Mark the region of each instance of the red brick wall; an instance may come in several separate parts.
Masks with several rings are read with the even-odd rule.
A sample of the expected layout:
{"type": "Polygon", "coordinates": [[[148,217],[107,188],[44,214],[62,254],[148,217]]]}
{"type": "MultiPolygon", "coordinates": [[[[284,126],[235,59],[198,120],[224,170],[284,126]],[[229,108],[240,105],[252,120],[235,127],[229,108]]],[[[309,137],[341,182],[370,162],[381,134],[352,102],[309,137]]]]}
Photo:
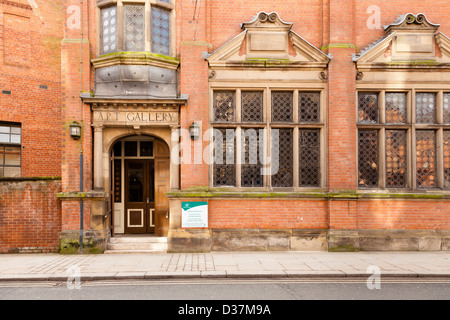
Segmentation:
{"type": "Polygon", "coordinates": [[[22,177],[51,176],[61,176],[61,58],[61,46],[63,21],[62,16],[63,8],[61,0],[35,0],[36,7],[30,6],[26,0],[0,1],[0,90],[11,90],[11,95],[0,94],[0,121],[20,122],[22,126],[22,177]],[[48,86],[41,90],[40,85],[48,86]]]}
{"type": "Polygon", "coordinates": [[[56,194],[61,191],[61,180],[42,180],[40,181],[4,181],[0,182],[0,253],[31,252],[58,252],[59,242],[59,236],[61,229],[61,205],[59,200],[57,199],[56,194]]]}
{"type": "Polygon", "coordinates": [[[238,200],[222,199],[220,200],[209,200],[208,204],[209,216],[209,227],[215,229],[251,228],[272,229],[328,229],[393,229],[442,230],[450,230],[450,201],[422,200],[313,200],[298,199],[294,200],[283,200],[279,199],[265,200],[258,199],[250,200],[238,200]]]}
{"type": "Polygon", "coordinates": [[[358,214],[357,221],[357,229],[393,229],[450,230],[450,201],[419,200],[401,201],[370,200],[372,201],[358,201],[356,204],[358,214]]]}
{"type": "Polygon", "coordinates": [[[209,224],[210,228],[231,228],[252,228],[281,229],[286,228],[291,229],[326,229],[328,224],[327,221],[327,202],[324,200],[279,200],[281,199],[265,200],[258,199],[252,200],[235,200],[226,199],[222,200],[211,200],[208,202],[209,218],[209,224]]]}

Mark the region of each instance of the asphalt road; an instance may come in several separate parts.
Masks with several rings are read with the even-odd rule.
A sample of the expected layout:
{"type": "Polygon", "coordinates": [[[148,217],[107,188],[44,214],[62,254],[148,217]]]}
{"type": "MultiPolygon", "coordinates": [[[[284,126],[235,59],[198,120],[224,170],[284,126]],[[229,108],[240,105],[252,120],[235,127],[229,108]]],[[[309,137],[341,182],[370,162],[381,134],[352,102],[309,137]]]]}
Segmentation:
{"type": "Polygon", "coordinates": [[[304,300],[450,300],[450,279],[432,278],[427,279],[417,278],[382,279],[368,283],[367,279],[246,279],[231,279],[147,280],[100,281],[84,282],[79,283],[75,282],[0,282],[0,300],[164,300],[171,301],[174,307],[186,305],[182,301],[191,300],[215,300],[235,302],[247,300],[255,301],[283,300],[287,301],[304,300]]]}

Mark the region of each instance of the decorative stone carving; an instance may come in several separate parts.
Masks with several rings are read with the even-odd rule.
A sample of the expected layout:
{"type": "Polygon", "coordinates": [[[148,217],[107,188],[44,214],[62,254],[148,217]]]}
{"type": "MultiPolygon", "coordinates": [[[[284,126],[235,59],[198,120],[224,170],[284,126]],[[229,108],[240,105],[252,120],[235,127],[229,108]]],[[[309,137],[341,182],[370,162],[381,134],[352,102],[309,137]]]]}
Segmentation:
{"type": "Polygon", "coordinates": [[[364,73],[361,71],[357,71],[356,76],[356,80],[362,80],[364,76],[364,73]]]}

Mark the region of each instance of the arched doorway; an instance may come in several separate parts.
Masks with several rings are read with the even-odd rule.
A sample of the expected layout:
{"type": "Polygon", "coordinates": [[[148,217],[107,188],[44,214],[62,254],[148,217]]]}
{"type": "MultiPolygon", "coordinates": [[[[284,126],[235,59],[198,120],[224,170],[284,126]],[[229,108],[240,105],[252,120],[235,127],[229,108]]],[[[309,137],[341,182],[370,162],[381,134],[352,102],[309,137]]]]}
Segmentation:
{"type": "Polygon", "coordinates": [[[170,191],[170,149],[164,141],[156,137],[142,135],[140,136],[131,136],[118,140],[113,144],[111,152],[111,176],[113,215],[112,225],[113,229],[113,235],[126,234],[152,234],[159,237],[166,237],[169,229],[169,202],[165,194],[170,191]]]}

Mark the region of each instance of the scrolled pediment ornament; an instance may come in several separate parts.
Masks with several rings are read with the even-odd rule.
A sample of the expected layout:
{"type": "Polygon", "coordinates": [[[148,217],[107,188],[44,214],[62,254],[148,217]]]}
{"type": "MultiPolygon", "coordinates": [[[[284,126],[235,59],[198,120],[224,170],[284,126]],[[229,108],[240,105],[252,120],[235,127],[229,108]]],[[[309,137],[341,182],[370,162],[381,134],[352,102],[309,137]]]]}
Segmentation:
{"type": "Polygon", "coordinates": [[[260,22],[264,23],[265,22],[270,21],[268,22],[274,23],[276,22],[278,17],[277,13],[273,12],[269,14],[265,13],[266,12],[261,12],[258,17],[260,22]]]}

